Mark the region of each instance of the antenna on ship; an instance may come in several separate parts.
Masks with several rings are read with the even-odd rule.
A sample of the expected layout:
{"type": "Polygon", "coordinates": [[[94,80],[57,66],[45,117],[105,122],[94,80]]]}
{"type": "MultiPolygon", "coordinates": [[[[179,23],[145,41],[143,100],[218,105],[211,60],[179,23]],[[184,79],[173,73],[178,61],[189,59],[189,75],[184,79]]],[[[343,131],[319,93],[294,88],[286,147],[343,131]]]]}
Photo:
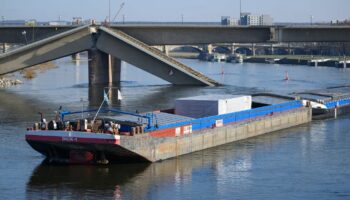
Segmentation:
{"type": "Polygon", "coordinates": [[[60,121],[61,120],[60,117],[61,112],[62,108],[62,106],[59,106],[58,110],[53,112],[55,113],[55,118],[56,122],[60,121]]]}
{"type": "Polygon", "coordinates": [[[38,113],[40,116],[40,120],[42,123],[43,119],[43,113],[42,112],[38,112],[38,113]]]}
{"type": "Polygon", "coordinates": [[[117,94],[118,96],[117,95],[118,100],[122,100],[122,95],[120,90],[118,88],[118,92],[117,94]]]}
{"type": "Polygon", "coordinates": [[[81,115],[82,118],[80,119],[84,119],[84,102],[82,97],[80,100],[80,101],[82,104],[82,117],[81,115]]]}
{"type": "Polygon", "coordinates": [[[105,102],[109,105],[110,105],[110,101],[108,97],[108,94],[110,94],[111,89],[110,87],[107,93],[106,93],[104,88],[103,90],[103,100],[93,119],[92,121],[92,125],[94,123],[98,115],[98,114],[100,111],[102,107],[105,102]]]}

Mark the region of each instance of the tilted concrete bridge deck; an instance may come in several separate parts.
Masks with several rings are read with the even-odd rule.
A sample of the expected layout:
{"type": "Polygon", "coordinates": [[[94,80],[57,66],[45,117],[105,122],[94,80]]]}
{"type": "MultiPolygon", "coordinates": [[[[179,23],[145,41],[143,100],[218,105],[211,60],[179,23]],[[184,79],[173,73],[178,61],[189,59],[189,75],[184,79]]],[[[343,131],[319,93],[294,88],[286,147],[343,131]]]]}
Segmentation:
{"type": "Polygon", "coordinates": [[[27,45],[10,52],[5,53],[0,55],[0,74],[10,73],[19,70],[38,64],[77,53],[83,51],[89,51],[89,57],[92,59],[89,62],[89,77],[90,83],[105,83],[112,82],[116,83],[120,81],[120,61],[123,60],[157,76],[171,83],[179,85],[203,85],[214,86],[219,84],[217,82],[168,56],[156,49],[120,31],[110,29],[106,27],[82,26],[27,45]],[[108,55],[114,56],[111,65],[108,55]]]}
{"type": "Polygon", "coordinates": [[[87,26],[82,26],[74,29],[63,32],[58,34],[33,43],[23,46],[12,51],[7,52],[3,54],[0,54],[0,75],[9,73],[17,71],[31,66],[50,61],[56,59],[74,54],[83,51],[85,51],[93,47],[93,42],[90,35],[90,32],[87,26]]]}
{"type": "Polygon", "coordinates": [[[213,80],[185,65],[166,55],[157,49],[149,46],[146,44],[126,34],[121,31],[117,30],[112,31],[110,28],[100,27],[101,33],[97,42],[96,47],[104,52],[108,53],[114,57],[119,59],[124,60],[152,74],[155,74],[159,77],[170,82],[175,84],[190,83],[195,85],[204,83],[207,85],[215,86],[217,82],[213,80]],[[194,80],[199,80],[197,84],[194,80]]]}
{"type": "Polygon", "coordinates": [[[350,26],[335,26],[285,27],[275,26],[271,27],[237,26],[169,25],[116,25],[109,27],[87,25],[78,27],[74,26],[40,27],[0,27],[0,43],[30,43],[13,51],[0,55],[0,75],[17,71],[38,64],[84,51],[89,51],[89,83],[116,83],[120,81],[120,72],[121,60],[124,60],[173,84],[194,85],[217,85],[217,82],[167,56],[149,45],[179,45],[225,43],[256,43],[279,42],[350,42],[350,26]]]}

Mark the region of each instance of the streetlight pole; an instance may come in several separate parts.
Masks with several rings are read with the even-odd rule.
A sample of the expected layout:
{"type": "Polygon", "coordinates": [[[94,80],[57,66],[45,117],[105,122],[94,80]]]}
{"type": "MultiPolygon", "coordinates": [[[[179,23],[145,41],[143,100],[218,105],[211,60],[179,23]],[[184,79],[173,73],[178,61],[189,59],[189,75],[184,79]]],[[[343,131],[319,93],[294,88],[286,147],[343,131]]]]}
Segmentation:
{"type": "Polygon", "coordinates": [[[242,13],[242,4],[241,0],[240,1],[240,17],[242,13]]]}
{"type": "Polygon", "coordinates": [[[311,15],[310,16],[310,25],[313,25],[313,17],[315,16],[311,15]]]}
{"type": "Polygon", "coordinates": [[[110,20],[111,14],[111,1],[109,0],[109,13],[108,18],[109,18],[108,22],[110,25],[111,21],[111,18],[110,20]]]}
{"type": "Polygon", "coordinates": [[[239,25],[243,25],[241,23],[242,9],[242,5],[241,7],[242,3],[241,5],[241,0],[238,2],[240,3],[239,8],[240,8],[239,21],[239,25]]]}
{"type": "Polygon", "coordinates": [[[184,16],[185,15],[181,14],[181,22],[183,25],[184,21],[184,16]]]}
{"type": "MultiPolygon", "coordinates": [[[[2,45],[2,49],[3,47],[2,52],[3,53],[7,52],[6,51],[6,44],[5,41],[2,45]]],[[[4,26],[4,18],[5,20],[4,16],[1,16],[2,22],[2,26],[4,26]]]]}
{"type": "Polygon", "coordinates": [[[26,31],[24,30],[22,33],[23,37],[24,36],[26,44],[27,46],[28,43],[26,35],[26,31]]]}

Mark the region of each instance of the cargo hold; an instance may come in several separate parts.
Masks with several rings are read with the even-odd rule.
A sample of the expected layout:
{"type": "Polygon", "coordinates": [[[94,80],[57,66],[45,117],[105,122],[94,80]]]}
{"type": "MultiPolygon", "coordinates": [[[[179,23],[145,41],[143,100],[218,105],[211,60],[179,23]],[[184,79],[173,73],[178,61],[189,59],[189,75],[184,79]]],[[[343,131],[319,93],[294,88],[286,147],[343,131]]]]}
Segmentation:
{"type": "Polygon", "coordinates": [[[241,111],[251,109],[252,104],[252,100],[251,96],[245,95],[202,95],[204,96],[199,96],[184,98],[177,99],[175,102],[175,114],[195,118],[199,118],[229,113],[241,111]]]}

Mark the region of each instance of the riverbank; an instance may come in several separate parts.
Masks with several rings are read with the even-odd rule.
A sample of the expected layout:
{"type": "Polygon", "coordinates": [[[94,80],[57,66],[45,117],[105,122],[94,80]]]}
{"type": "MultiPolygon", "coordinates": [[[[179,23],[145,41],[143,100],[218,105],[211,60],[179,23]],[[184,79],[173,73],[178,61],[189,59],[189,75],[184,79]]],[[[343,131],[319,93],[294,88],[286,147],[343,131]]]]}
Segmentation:
{"type": "Polygon", "coordinates": [[[244,58],[244,62],[253,63],[257,63],[278,64],[286,64],[297,65],[320,66],[333,67],[346,68],[350,63],[350,58],[349,56],[345,57],[333,56],[322,56],[300,55],[258,55],[256,56],[245,56],[244,58]]]}
{"type": "MultiPolygon", "coordinates": [[[[38,73],[42,73],[46,71],[47,70],[52,69],[58,67],[52,62],[47,62],[28,68],[27,68],[19,72],[19,73],[22,77],[22,78],[30,80],[35,78],[36,77],[38,73]]],[[[16,75],[12,76],[13,75],[6,75],[4,76],[0,76],[0,88],[6,88],[17,85],[22,84],[24,83],[20,80],[13,77],[17,77],[16,75]]]]}
{"type": "Polygon", "coordinates": [[[199,52],[169,52],[169,56],[175,58],[191,59],[198,59],[200,54],[199,52]]]}
{"type": "Polygon", "coordinates": [[[0,88],[4,88],[9,87],[15,85],[22,84],[22,81],[21,81],[17,79],[12,79],[0,77],[0,88]]]}
{"type": "MultiPolygon", "coordinates": [[[[344,56],[323,56],[301,55],[258,55],[254,56],[243,56],[243,62],[247,63],[251,63],[274,64],[283,64],[298,65],[317,66],[334,67],[343,68],[347,68],[350,64],[350,56],[342,57],[344,56]]],[[[193,59],[199,59],[200,53],[194,52],[169,52],[169,56],[176,58],[193,59]]]]}

